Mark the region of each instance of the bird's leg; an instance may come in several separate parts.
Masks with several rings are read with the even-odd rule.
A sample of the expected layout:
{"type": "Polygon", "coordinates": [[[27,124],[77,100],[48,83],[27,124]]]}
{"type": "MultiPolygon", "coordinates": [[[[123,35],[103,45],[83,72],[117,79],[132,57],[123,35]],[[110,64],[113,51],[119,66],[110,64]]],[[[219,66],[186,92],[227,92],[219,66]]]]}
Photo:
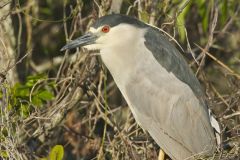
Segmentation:
{"type": "Polygon", "coordinates": [[[161,148],[159,152],[158,160],[164,160],[165,158],[165,153],[161,148]]]}

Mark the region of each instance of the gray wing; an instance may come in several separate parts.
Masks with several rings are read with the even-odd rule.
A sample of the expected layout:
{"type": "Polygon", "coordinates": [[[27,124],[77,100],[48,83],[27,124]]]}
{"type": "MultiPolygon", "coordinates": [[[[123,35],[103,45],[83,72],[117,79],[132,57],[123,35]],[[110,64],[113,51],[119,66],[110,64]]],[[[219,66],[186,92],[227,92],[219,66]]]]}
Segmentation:
{"type": "Polygon", "coordinates": [[[194,93],[200,100],[203,105],[204,108],[208,113],[207,109],[206,104],[204,100],[204,93],[202,92],[202,88],[199,82],[183,57],[176,48],[169,40],[166,36],[162,35],[157,29],[151,27],[151,29],[149,29],[145,35],[146,40],[145,43],[146,47],[151,51],[153,55],[162,66],[167,69],[168,72],[172,72],[175,76],[183,82],[190,86],[194,93]]]}
{"type": "Polygon", "coordinates": [[[145,37],[150,41],[145,41],[145,43],[146,47],[150,50],[159,63],[167,69],[167,71],[171,72],[179,79],[183,82],[187,84],[192,90],[201,103],[206,113],[210,113],[210,118],[212,127],[215,129],[216,135],[218,139],[218,145],[220,142],[220,138],[218,134],[220,133],[220,127],[216,119],[212,116],[211,111],[207,108],[207,104],[205,99],[205,95],[202,90],[202,88],[198,80],[192,71],[183,57],[176,48],[169,40],[169,38],[163,35],[155,28],[151,27],[152,28],[146,32],[145,37]]]}
{"type": "MultiPolygon", "coordinates": [[[[158,73],[152,73],[146,72],[143,74],[139,73],[133,77],[137,78],[132,80],[127,87],[126,93],[124,93],[126,99],[136,119],[143,128],[147,130],[154,139],[165,151],[168,155],[174,159],[183,159],[197,153],[207,151],[207,153],[213,153],[216,144],[214,139],[213,130],[210,124],[208,112],[204,99],[204,95],[201,88],[200,84],[195,76],[182,56],[175,47],[169,42],[167,38],[162,35],[157,30],[146,32],[145,38],[146,38],[145,44],[157,60],[158,63],[165,68],[170,73],[165,75],[170,77],[167,81],[163,81],[164,77],[158,73]],[[171,78],[171,71],[180,81],[184,82],[182,84],[171,78]]],[[[154,63],[150,66],[156,66],[154,63]]],[[[153,60],[149,60],[149,62],[153,62],[153,60]]],[[[157,71],[154,68],[153,71],[157,71]]]]}
{"type": "Polygon", "coordinates": [[[179,84],[174,80],[170,80],[162,87],[163,83],[158,83],[156,78],[161,77],[155,73],[154,75],[138,74],[135,78],[140,80],[136,81],[135,79],[126,86],[127,89],[124,95],[133,113],[135,118],[142,128],[148,131],[153,138],[166,153],[174,160],[182,160],[195,154],[200,154],[204,151],[204,154],[213,153],[216,145],[212,129],[209,122],[208,117],[198,100],[188,86],[184,85],[179,86],[179,84]]]}

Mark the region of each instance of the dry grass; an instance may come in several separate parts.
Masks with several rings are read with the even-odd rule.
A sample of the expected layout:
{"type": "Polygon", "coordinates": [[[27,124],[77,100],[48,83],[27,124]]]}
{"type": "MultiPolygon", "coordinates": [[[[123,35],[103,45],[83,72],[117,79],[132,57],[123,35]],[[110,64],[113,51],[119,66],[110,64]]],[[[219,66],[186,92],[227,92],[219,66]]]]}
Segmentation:
{"type": "MultiPolygon", "coordinates": [[[[0,133],[4,133],[4,137],[0,135],[0,150],[5,151],[8,155],[8,159],[38,159],[47,155],[52,146],[56,144],[63,144],[65,151],[65,155],[74,159],[96,159],[100,160],[105,159],[121,160],[130,159],[136,160],[141,159],[157,159],[159,150],[158,146],[147,133],[140,128],[136,123],[124,100],[108,72],[97,55],[87,53],[87,51],[77,50],[74,56],[67,51],[63,56],[53,58],[53,63],[43,62],[37,65],[33,61],[30,55],[25,56],[30,62],[32,70],[44,72],[55,67],[54,77],[48,78],[43,81],[53,80],[56,84],[55,92],[55,98],[47,103],[43,108],[37,109],[26,118],[19,117],[12,114],[7,108],[10,103],[9,98],[11,85],[5,76],[5,72],[1,74],[1,97],[0,102],[1,108],[0,133]]],[[[221,135],[227,133],[226,142],[231,146],[229,150],[221,150],[212,157],[204,158],[195,157],[197,159],[237,159],[240,154],[240,139],[239,135],[240,127],[240,120],[239,116],[240,104],[240,76],[236,69],[240,62],[239,60],[232,65],[218,54],[230,52],[224,48],[215,47],[221,45],[222,35],[227,35],[239,15],[238,10],[235,13],[235,17],[231,17],[222,30],[217,31],[217,21],[219,12],[215,5],[211,9],[209,30],[208,35],[203,44],[197,40],[190,37],[195,35],[187,29],[185,29],[187,36],[186,43],[182,43],[182,49],[186,48],[187,52],[195,58],[190,65],[193,69],[205,88],[210,108],[213,110],[222,127],[221,135]],[[199,55],[196,59],[194,55],[199,55]],[[194,43],[202,45],[194,45],[194,43]]],[[[175,16],[169,18],[170,10],[176,10],[176,15],[180,14],[184,8],[188,5],[189,1],[179,7],[168,2],[159,9],[147,0],[144,1],[124,2],[124,6],[127,14],[136,16],[143,20],[146,19],[145,15],[150,15],[148,20],[153,24],[157,26],[162,23],[166,33],[177,39],[180,37],[175,36],[176,18],[175,16]],[[155,15],[162,15],[166,19],[162,19],[155,15]]],[[[95,1],[92,2],[93,7],[86,8],[90,11],[86,14],[80,12],[87,7],[77,1],[70,8],[72,14],[68,16],[64,14],[61,24],[62,30],[65,34],[66,41],[70,39],[80,32],[85,32],[98,15],[105,15],[110,9],[112,4],[109,0],[101,1],[95,1]],[[71,16],[73,18],[71,22],[69,20],[71,16]]],[[[13,9],[12,14],[19,18],[19,22],[23,23],[27,23],[27,47],[25,51],[34,48],[32,36],[34,29],[31,23],[32,20],[42,20],[29,13],[34,12],[34,7],[29,1],[20,8],[13,9]],[[22,18],[25,16],[29,16],[24,22],[22,18]],[[30,11],[24,12],[29,9],[30,11]]],[[[18,32],[17,41],[21,41],[20,34],[22,30],[18,32]]],[[[199,36],[203,37],[207,35],[201,32],[199,36]]],[[[16,52],[20,52],[18,43],[16,52]]],[[[236,58],[238,53],[232,53],[236,58]]],[[[239,49],[239,45],[235,50],[239,49]]],[[[240,32],[239,27],[237,32],[240,32]]]]}

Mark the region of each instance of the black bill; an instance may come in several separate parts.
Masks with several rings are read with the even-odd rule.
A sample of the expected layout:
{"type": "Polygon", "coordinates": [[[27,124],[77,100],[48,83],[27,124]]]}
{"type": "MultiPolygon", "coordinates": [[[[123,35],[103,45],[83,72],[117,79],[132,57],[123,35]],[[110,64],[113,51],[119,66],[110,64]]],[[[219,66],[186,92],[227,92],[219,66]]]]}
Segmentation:
{"type": "Polygon", "coordinates": [[[95,43],[95,41],[97,38],[97,36],[90,32],[89,32],[84,35],[72,41],[67,44],[62,48],[61,47],[61,51],[67,50],[68,49],[72,49],[74,48],[83,46],[95,43]]]}

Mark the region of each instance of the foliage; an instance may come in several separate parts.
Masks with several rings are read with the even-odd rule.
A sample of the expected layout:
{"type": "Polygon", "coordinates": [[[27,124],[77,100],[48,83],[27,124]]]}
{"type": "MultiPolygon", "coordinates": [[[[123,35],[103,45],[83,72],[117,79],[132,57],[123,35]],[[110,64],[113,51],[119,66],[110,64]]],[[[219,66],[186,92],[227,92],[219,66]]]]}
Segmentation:
{"type": "MultiPolygon", "coordinates": [[[[0,140],[2,144],[10,143],[9,138],[17,136],[17,126],[21,124],[23,119],[28,118],[31,114],[36,112],[36,110],[40,110],[48,103],[54,98],[54,92],[55,82],[48,79],[46,75],[42,74],[34,75],[28,76],[25,83],[17,83],[12,87],[6,83],[1,84],[6,88],[1,90],[0,95],[0,100],[6,103],[6,107],[2,106],[2,108],[0,111],[0,116],[3,122],[8,122],[0,128],[0,140]]],[[[5,158],[10,158],[9,156],[10,152],[7,151],[5,147],[0,145],[0,157],[5,158]]]]}
{"type": "Polygon", "coordinates": [[[20,115],[24,118],[28,117],[34,110],[40,108],[49,101],[53,99],[54,97],[53,88],[54,90],[55,85],[54,81],[49,81],[47,80],[47,76],[43,74],[38,75],[28,76],[26,82],[22,84],[18,83],[17,83],[11,88],[10,89],[9,94],[10,94],[9,98],[9,102],[8,109],[20,115]]]}
{"type": "Polygon", "coordinates": [[[62,160],[64,155],[64,149],[62,145],[55,145],[51,150],[47,158],[42,158],[39,160],[62,160]]]}
{"type": "MultiPolygon", "coordinates": [[[[8,12],[13,23],[8,27],[14,29],[14,34],[11,38],[15,39],[16,44],[13,48],[16,53],[16,65],[19,81],[11,86],[7,79],[2,81],[2,70],[0,74],[0,103],[1,107],[0,114],[0,159],[38,159],[43,156],[42,160],[77,159],[143,159],[157,159],[159,148],[153,141],[149,135],[140,128],[134,120],[122,97],[108,72],[102,72],[103,67],[98,58],[82,50],[70,51],[63,53],[59,51],[66,42],[86,32],[97,17],[103,15],[111,13],[113,0],[66,0],[62,1],[56,0],[11,0],[12,10],[8,12]]],[[[220,155],[227,159],[239,155],[239,118],[240,86],[239,82],[240,36],[239,10],[240,2],[235,0],[200,0],[196,1],[190,0],[165,0],[159,1],[143,0],[139,1],[123,0],[120,9],[120,13],[135,17],[162,29],[179,42],[190,65],[205,88],[210,105],[223,128],[227,128],[227,132],[230,136],[226,141],[236,144],[236,149],[220,155]],[[216,27],[212,24],[216,17],[216,27]]],[[[211,159],[222,159],[216,156],[211,159]]],[[[0,22],[5,22],[3,17],[0,22]]]]}
{"type": "MultiPolygon", "coordinates": [[[[218,4],[214,4],[214,1],[212,0],[208,1],[204,0],[200,0],[196,1],[190,1],[189,3],[183,10],[179,15],[177,18],[177,24],[179,35],[181,42],[184,42],[186,37],[185,32],[185,26],[187,26],[189,25],[185,23],[187,19],[192,13],[189,11],[191,11],[191,7],[197,6],[197,12],[194,12],[193,14],[197,14],[193,16],[198,16],[201,18],[201,22],[202,28],[204,33],[207,33],[209,28],[210,23],[211,23],[209,19],[210,19],[211,13],[210,14],[211,7],[212,9],[214,5],[219,5],[217,7],[219,11],[220,15],[219,16],[219,29],[225,25],[228,18],[229,17],[233,16],[236,5],[236,1],[230,0],[225,0],[219,1],[219,3],[218,4]]],[[[186,1],[182,1],[182,3],[178,6],[182,6],[185,2],[186,1]]]]}

